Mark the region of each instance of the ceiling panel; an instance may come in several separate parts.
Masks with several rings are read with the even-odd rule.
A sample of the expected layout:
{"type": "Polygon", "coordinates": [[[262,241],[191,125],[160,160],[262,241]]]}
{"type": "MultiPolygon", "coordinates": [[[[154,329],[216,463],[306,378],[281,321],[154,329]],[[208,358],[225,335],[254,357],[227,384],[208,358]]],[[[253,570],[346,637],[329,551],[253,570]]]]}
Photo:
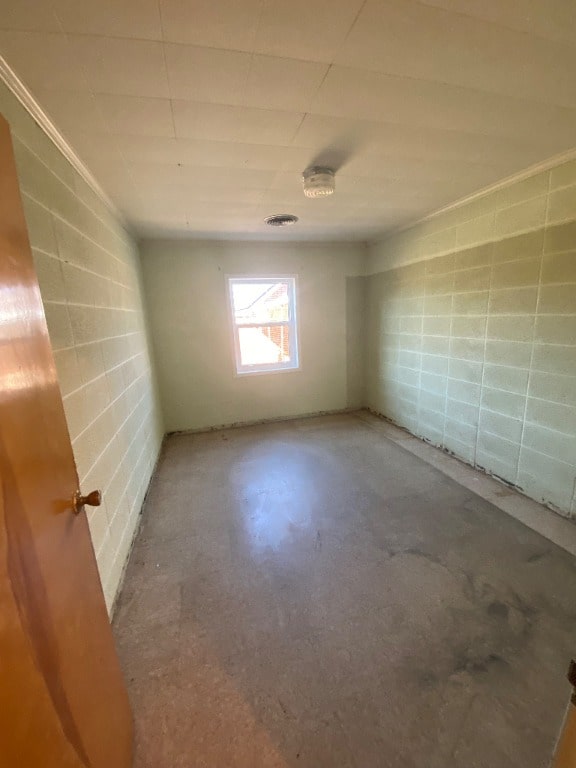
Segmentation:
{"type": "Polygon", "coordinates": [[[374,154],[393,155],[397,158],[438,157],[445,163],[460,159],[466,162],[481,163],[495,166],[512,164],[516,168],[531,164],[555,152],[555,141],[546,135],[523,140],[498,136],[481,135],[477,133],[384,122],[354,120],[350,118],[335,118],[329,115],[306,114],[292,144],[303,147],[322,147],[339,151],[346,168],[346,157],[370,157],[374,154]]]}
{"type": "Polygon", "coordinates": [[[125,134],[114,136],[114,142],[125,159],[129,162],[145,162],[153,164],[174,164],[185,161],[190,155],[194,156],[193,151],[188,148],[198,143],[194,140],[180,139],[162,136],[150,136],[130,134],[125,134]]]}
{"type": "Polygon", "coordinates": [[[573,75],[576,70],[576,46],[532,38],[523,33],[481,22],[468,16],[456,14],[411,0],[368,0],[353,29],[336,58],[337,63],[396,75],[455,84],[475,89],[571,107],[576,107],[576,90],[573,83],[573,75]]]}
{"type": "Polygon", "coordinates": [[[195,186],[202,190],[209,188],[229,190],[231,196],[235,195],[238,189],[244,190],[253,189],[261,190],[267,188],[272,182],[276,172],[267,170],[240,168],[198,167],[187,165],[172,165],[158,166],[154,164],[140,163],[130,163],[131,174],[138,184],[149,185],[168,185],[195,186]]]}
{"type": "Polygon", "coordinates": [[[257,52],[284,57],[330,63],[347,34],[365,0],[288,0],[287,0],[268,0],[262,3],[262,9],[254,48],[257,52]]]}
{"type": "Polygon", "coordinates": [[[106,180],[103,178],[124,173],[128,174],[128,166],[112,137],[107,134],[102,134],[89,131],[75,131],[74,136],[74,146],[81,158],[102,183],[106,180]]]}
{"type": "Polygon", "coordinates": [[[105,134],[107,130],[107,125],[97,101],[98,97],[87,91],[61,91],[38,88],[35,92],[36,97],[54,120],[62,132],[69,138],[85,131],[87,126],[95,133],[105,134]]]}
{"type": "Polygon", "coordinates": [[[576,126],[576,111],[498,95],[442,83],[394,76],[352,68],[332,66],[315,100],[314,111],[323,114],[389,122],[438,129],[453,130],[526,139],[546,133],[565,146],[572,146],[576,126]]]}
{"type": "MultiPolygon", "coordinates": [[[[257,205],[250,203],[239,202],[227,205],[225,216],[237,219],[247,215],[254,216],[257,210],[257,205]]],[[[195,201],[193,206],[189,206],[187,216],[191,218],[214,216],[215,212],[212,203],[208,202],[195,201]]]]}
{"type": "MultiPolygon", "coordinates": [[[[443,157],[431,155],[425,158],[417,157],[397,156],[393,154],[371,154],[363,155],[359,152],[349,159],[340,171],[340,177],[344,178],[350,175],[360,178],[377,180],[383,178],[408,179],[412,182],[418,179],[425,163],[427,178],[435,181],[452,177],[453,173],[443,157]]],[[[460,158],[460,164],[462,175],[475,183],[485,183],[486,177],[492,177],[497,170],[490,165],[468,162],[466,158],[460,158]]]]}
{"type": "Polygon", "coordinates": [[[571,80],[576,67],[576,6],[567,0],[497,0],[281,0],[0,0],[0,51],[50,115],[101,184],[142,234],[330,239],[371,237],[447,204],[547,158],[572,149],[576,143],[576,93],[571,80]],[[336,170],[336,195],[328,200],[306,200],[302,193],[301,173],[310,164],[327,164],[336,170]],[[294,211],[302,220],[290,231],[270,231],[262,222],[267,214],[294,211]]]}
{"type": "Polygon", "coordinates": [[[161,40],[160,12],[157,0],[83,0],[53,0],[53,8],[65,32],[116,37],[161,40]]]}
{"type": "Polygon", "coordinates": [[[224,105],[204,104],[186,101],[173,101],[173,108],[177,137],[251,143],[276,144],[289,144],[303,119],[303,114],[276,110],[266,110],[224,105]]]}
{"type": "Polygon", "coordinates": [[[570,0],[510,0],[484,0],[480,2],[476,0],[421,0],[426,4],[479,19],[526,33],[533,36],[574,43],[574,31],[576,27],[576,4],[570,0]]]}
{"type": "Polygon", "coordinates": [[[72,64],[75,60],[74,53],[65,35],[61,33],[41,33],[4,30],[0,32],[0,52],[16,72],[32,90],[46,88],[84,92],[88,91],[88,85],[83,69],[72,64]]]}
{"type": "Polygon", "coordinates": [[[252,60],[245,93],[241,102],[247,106],[279,110],[306,111],[311,107],[311,102],[328,71],[328,65],[312,62],[298,61],[293,59],[254,55],[252,60]]]}
{"type": "Polygon", "coordinates": [[[252,59],[250,54],[240,52],[173,44],[165,44],[165,49],[170,88],[172,98],[206,102],[229,104],[241,104],[252,59]]]}
{"type": "Polygon", "coordinates": [[[184,43],[208,47],[252,52],[263,0],[220,0],[216,2],[212,0],[160,0],[160,5],[164,40],[169,42],[184,43]]]}
{"type": "Polygon", "coordinates": [[[69,64],[73,62],[84,70],[92,92],[134,96],[169,97],[169,92],[163,47],[160,42],[116,38],[72,35],[68,37],[71,46],[69,64]]]}
{"type": "Polygon", "coordinates": [[[0,29],[52,32],[62,32],[62,27],[57,17],[49,3],[40,3],[36,0],[19,0],[19,2],[10,2],[4,0],[0,5],[0,29]]]}
{"type": "MultiPolygon", "coordinates": [[[[284,160],[302,151],[296,147],[284,147],[276,145],[264,145],[189,139],[179,139],[160,137],[145,137],[123,136],[116,139],[117,146],[128,161],[156,164],[180,164],[219,168],[251,168],[276,171],[284,160]]],[[[301,167],[299,162],[296,167],[301,167]]]]}
{"type": "Polygon", "coordinates": [[[236,187],[209,186],[201,187],[193,182],[183,183],[178,184],[173,181],[155,181],[153,186],[141,198],[153,208],[156,205],[163,208],[172,205],[183,206],[189,209],[193,208],[198,204],[213,204],[215,213],[222,217],[226,217],[226,212],[230,206],[241,204],[256,204],[261,203],[265,190],[261,189],[252,189],[236,187]]]}
{"type": "Polygon", "coordinates": [[[167,99],[140,97],[129,97],[112,94],[96,94],[94,97],[110,133],[126,135],[142,135],[162,137],[174,137],[175,133],[171,102],[167,99]]]}

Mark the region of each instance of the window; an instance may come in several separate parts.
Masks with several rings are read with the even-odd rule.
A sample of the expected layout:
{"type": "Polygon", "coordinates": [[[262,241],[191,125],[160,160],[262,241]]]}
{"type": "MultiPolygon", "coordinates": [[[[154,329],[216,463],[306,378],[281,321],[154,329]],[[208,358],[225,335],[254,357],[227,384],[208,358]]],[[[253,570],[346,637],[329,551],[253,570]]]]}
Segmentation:
{"type": "Polygon", "coordinates": [[[233,327],[236,370],[238,374],[259,373],[287,370],[298,368],[295,281],[294,277],[273,277],[269,278],[228,278],[232,321],[233,327]]]}

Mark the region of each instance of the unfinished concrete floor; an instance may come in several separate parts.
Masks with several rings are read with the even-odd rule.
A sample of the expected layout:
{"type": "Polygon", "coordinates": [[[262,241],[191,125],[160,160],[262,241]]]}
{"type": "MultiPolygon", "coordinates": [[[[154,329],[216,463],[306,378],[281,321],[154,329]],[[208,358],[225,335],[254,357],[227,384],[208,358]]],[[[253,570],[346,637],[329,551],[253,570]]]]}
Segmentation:
{"type": "Polygon", "coordinates": [[[573,557],[386,437],[358,414],[169,438],[152,486],[115,617],[115,632],[136,718],[136,768],[542,768],[548,764],[570,692],[564,674],[574,648],[576,571],[573,557]]]}

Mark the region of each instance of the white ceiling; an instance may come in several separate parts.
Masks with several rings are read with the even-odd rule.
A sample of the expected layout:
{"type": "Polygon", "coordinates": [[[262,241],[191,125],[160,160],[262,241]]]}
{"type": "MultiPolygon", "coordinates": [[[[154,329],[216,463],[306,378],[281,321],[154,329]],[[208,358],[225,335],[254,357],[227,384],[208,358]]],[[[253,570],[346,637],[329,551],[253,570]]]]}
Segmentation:
{"type": "Polygon", "coordinates": [[[141,235],[252,236],[366,239],[432,211],[576,145],[576,2],[570,0],[187,0],[0,0],[0,51],[134,227],[141,235]],[[301,191],[301,171],[318,161],[338,166],[336,196],[307,201],[301,191]],[[273,232],[262,223],[265,216],[285,212],[297,214],[301,221],[289,231],[273,232]]]}

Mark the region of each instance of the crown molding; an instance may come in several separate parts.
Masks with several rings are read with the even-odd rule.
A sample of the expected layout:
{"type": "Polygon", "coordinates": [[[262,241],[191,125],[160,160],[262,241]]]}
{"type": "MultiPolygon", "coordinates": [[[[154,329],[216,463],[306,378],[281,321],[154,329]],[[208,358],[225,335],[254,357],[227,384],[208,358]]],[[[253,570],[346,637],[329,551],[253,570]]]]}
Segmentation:
{"type": "Polygon", "coordinates": [[[410,229],[420,224],[434,219],[453,210],[464,206],[476,200],[489,195],[499,190],[510,186],[537,174],[551,169],[562,164],[576,159],[576,147],[546,159],[512,175],[506,177],[492,184],[425,215],[394,228],[384,233],[380,238],[368,240],[369,245],[385,241],[402,232],[410,229]]]}
{"type": "Polygon", "coordinates": [[[0,56],[0,78],[22,105],[82,178],[105,204],[118,220],[126,227],[126,222],[124,217],[111,199],[102,188],[90,170],[82,161],[63,135],[26,86],[2,56],[0,56]]]}

